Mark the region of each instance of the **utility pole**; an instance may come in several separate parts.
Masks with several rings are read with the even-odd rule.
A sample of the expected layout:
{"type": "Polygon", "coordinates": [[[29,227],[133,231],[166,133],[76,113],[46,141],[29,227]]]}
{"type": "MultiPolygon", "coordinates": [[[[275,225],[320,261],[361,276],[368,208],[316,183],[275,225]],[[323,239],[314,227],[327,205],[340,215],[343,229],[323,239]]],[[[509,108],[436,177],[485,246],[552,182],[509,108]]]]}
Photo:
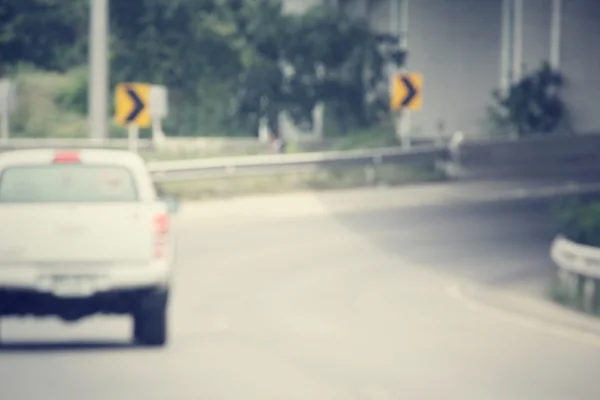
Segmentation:
{"type": "Polygon", "coordinates": [[[109,5],[108,0],[90,0],[90,20],[89,81],[88,114],[90,134],[91,139],[102,143],[106,139],[108,132],[108,32],[108,15],[109,5]]]}
{"type": "Polygon", "coordinates": [[[523,22],[524,0],[513,0],[513,14],[512,12],[513,24],[512,46],[513,54],[512,61],[513,83],[519,82],[523,76],[523,63],[522,59],[523,55],[523,22]]]}
{"type": "Polygon", "coordinates": [[[552,3],[551,31],[550,38],[550,64],[553,69],[557,71],[560,69],[561,60],[562,18],[562,0],[553,0],[552,3]]]}
{"type": "MultiPolygon", "coordinates": [[[[391,34],[399,36],[398,47],[404,51],[408,51],[408,42],[409,0],[390,0],[390,30],[391,34]]],[[[400,139],[402,148],[407,149],[411,148],[411,141],[410,134],[411,128],[410,111],[404,109],[394,114],[394,123],[397,137],[400,139]]],[[[391,77],[400,72],[406,72],[406,65],[403,65],[400,69],[396,68],[392,68],[391,77]]]]}
{"type": "Polygon", "coordinates": [[[508,92],[512,82],[512,39],[513,35],[512,26],[512,0],[502,0],[502,33],[501,46],[500,87],[502,95],[506,95],[508,92]]]}

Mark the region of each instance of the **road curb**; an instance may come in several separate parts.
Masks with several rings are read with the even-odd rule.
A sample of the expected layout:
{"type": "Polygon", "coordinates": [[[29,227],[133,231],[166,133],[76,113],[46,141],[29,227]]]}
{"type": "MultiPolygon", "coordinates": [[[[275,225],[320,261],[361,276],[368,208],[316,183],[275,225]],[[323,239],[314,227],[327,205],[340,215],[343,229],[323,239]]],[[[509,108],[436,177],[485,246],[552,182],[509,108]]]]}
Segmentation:
{"type": "Polygon", "coordinates": [[[508,201],[549,198],[572,195],[600,192],[600,184],[581,184],[573,183],[551,184],[536,188],[518,187],[502,188],[491,191],[483,189],[471,193],[458,191],[460,184],[447,183],[443,184],[419,185],[404,187],[398,187],[355,189],[321,192],[301,192],[271,195],[254,195],[225,200],[214,200],[203,202],[184,202],[179,217],[209,219],[229,218],[245,220],[282,219],[316,216],[348,214],[397,208],[432,207],[436,206],[479,203],[481,204],[508,201]]]}
{"type": "Polygon", "coordinates": [[[509,290],[471,284],[460,284],[452,287],[453,296],[471,304],[476,307],[481,306],[494,311],[507,314],[526,322],[530,325],[539,328],[571,338],[584,339],[589,344],[590,340],[595,345],[600,346],[600,319],[595,318],[554,303],[550,299],[536,298],[516,293],[509,290]]]}

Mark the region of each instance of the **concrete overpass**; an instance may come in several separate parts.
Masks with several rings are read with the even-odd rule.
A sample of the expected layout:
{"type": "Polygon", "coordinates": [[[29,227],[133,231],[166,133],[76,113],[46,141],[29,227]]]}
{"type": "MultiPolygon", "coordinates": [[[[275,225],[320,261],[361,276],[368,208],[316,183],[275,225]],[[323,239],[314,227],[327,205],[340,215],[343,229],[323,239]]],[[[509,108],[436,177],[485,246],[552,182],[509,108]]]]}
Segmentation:
{"type": "Polygon", "coordinates": [[[600,115],[597,104],[600,93],[600,23],[600,1],[596,0],[285,0],[288,10],[301,11],[313,5],[328,1],[354,17],[367,19],[372,28],[379,31],[401,33],[409,53],[407,66],[408,70],[421,72],[425,76],[424,109],[411,115],[410,131],[413,135],[437,133],[440,128],[448,132],[460,130],[468,134],[478,134],[485,129],[484,121],[487,106],[491,104],[492,89],[507,87],[511,81],[516,81],[526,72],[537,68],[545,60],[561,70],[567,79],[564,97],[568,104],[574,129],[579,132],[600,131],[600,115]]]}

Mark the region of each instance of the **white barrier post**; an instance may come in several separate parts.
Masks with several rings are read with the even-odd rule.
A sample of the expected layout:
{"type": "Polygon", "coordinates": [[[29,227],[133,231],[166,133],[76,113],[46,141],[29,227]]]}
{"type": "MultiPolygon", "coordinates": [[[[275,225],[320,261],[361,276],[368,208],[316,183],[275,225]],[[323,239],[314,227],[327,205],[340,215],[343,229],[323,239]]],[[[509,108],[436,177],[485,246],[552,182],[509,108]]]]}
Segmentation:
{"type": "Polygon", "coordinates": [[[168,116],[168,90],[165,86],[157,85],[152,85],[150,89],[150,113],[152,120],[152,137],[151,141],[154,148],[159,148],[165,143],[165,136],[162,127],[162,120],[168,116]]]}
{"type": "Polygon", "coordinates": [[[584,311],[591,313],[595,312],[596,308],[596,281],[592,278],[585,278],[583,286],[583,303],[584,311]]]}
{"type": "Polygon", "coordinates": [[[137,125],[132,123],[128,125],[128,146],[130,151],[135,152],[137,153],[138,149],[138,147],[139,127],[137,125]]]}
{"type": "Polygon", "coordinates": [[[8,144],[10,133],[9,115],[11,111],[11,108],[14,108],[13,84],[10,80],[6,79],[0,79],[0,138],[3,145],[8,144]]]}

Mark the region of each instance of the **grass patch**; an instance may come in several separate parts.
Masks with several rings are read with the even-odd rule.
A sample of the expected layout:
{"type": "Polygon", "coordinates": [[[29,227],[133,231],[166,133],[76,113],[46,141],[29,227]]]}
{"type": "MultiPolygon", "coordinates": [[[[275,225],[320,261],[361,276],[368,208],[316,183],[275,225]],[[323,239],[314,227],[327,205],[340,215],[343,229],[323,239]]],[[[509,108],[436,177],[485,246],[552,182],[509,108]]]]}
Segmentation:
{"type": "Polygon", "coordinates": [[[295,174],[246,177],[233,177],[225,179],[203,179],[174,182],[167,182],[159,184],[160,188],[166,193],[178,196],[183,199],[198,200],[202,199],[230,197],[246,194],[271,193],[277,193],[300,190],[326,190],[373,186],[395,186],[413,183],[439,181],[444,179],[443,174],[430,167],[410,167],[394,165],[384,165],[375,168],[368,172],[363,168],[355,168],[335,171],[325,170],[315,170],[299,172],[295,174]]]}
{"type": "Polygon", "coordinates": [[[72,75],[46,72],[28,71],[27,73],[17,74],[16,81],[18,93],[17,111],[11,118],[11,131],[13,137],[37,137],[76,138],[85,137],[88,129],[86,117],[78,112],[63,109],[56,100],[58,94],[68,89],[73,79],[72,75]]]}
{"type": "Polygon", "coordinates": [[[380,125],[367,129],[365,129],[354,132],[348,136],[331,139],[331,144],[332,150],[337,150],[339,151],[366,148],[378,148],[392,146],[399,146],[400,144],[397,138],[392,124],[387,122],[380,125]]]}
{"type": "MultiPolygon", "coordinates": [[[[11,137],[20,138],[57,138],[61,139],[84,138],[89,138],[89,128],[87,116],[87,90],[88,80],[86,67],[80,67],[61,73],[42,71],[27,67],[22,67],[11,77],[17,85],[17,106],[15,114],[11,116],[11,137]]],[[[108,116],[108,127],[111,138],[121,138],[126,137],[126,129],[114,124],[112,116],[108,116]]],[[[112,113],[112,104],[109,104],[109,112],[112,113]]],[[[112,103],[112,96],[108,98],[112,103]]]]}
{"type": "Polygon", "coordinates": [[[597,200],[593,201],[588,200],[586,201],[576,197],[573,197],[553,204],[553,210],[558,227],[558,231],[568,239],[579,244],[596,247],[600,247],[600,201],[597,200]]]}
{"type": "Polygon", "coordinates": [[[395,134],[393,125],[387,122],[367,129],[353,131],[346,135],[337,134],[324,137],[322,141],[306,140],[301,140],[297,142],[291,142],[287,144],[286,153],[316,152],[323,151],[339,151],[359,149],[366,149],[388,147],[399,146],[400,144],[395,134]]]}
{"type": "Polygon", "coordinates": [[[206,158],[227,157],[271,154],[266,144],[257,144],[248,147],[232,149],[227,146],[200,149],[196,148],[186,148],[183,146],[180,148],[168,149],[153,151],[140,151],[140,155],[147,161],[161,161],[180,160],[206,158]]]}
{"type": "MultiPolygon", "coordinates": [[[[286,145],[286,154],[294,154],[310,152],[333,151],[340,151],[360,149],[380,148],[399,145],[392,128],[382,125],[369,130],[356,132],[346,137],[326,138],[322,142],[306,141],[292,141],[286,145]]],[[[253,143],[249,142],[242,146],[236,144],[236,138],[213,145],[204,147],[200,149],[193,146],[177,145],[169,146],[172,148],[158,151],[148,151],[139,153],[148,161],[164,161],[182,159],[260,155],[274,154],[268,144],[257,141],[253,143]]],[[[191,143],[193,138],[188,139],[191,143]]]]}

